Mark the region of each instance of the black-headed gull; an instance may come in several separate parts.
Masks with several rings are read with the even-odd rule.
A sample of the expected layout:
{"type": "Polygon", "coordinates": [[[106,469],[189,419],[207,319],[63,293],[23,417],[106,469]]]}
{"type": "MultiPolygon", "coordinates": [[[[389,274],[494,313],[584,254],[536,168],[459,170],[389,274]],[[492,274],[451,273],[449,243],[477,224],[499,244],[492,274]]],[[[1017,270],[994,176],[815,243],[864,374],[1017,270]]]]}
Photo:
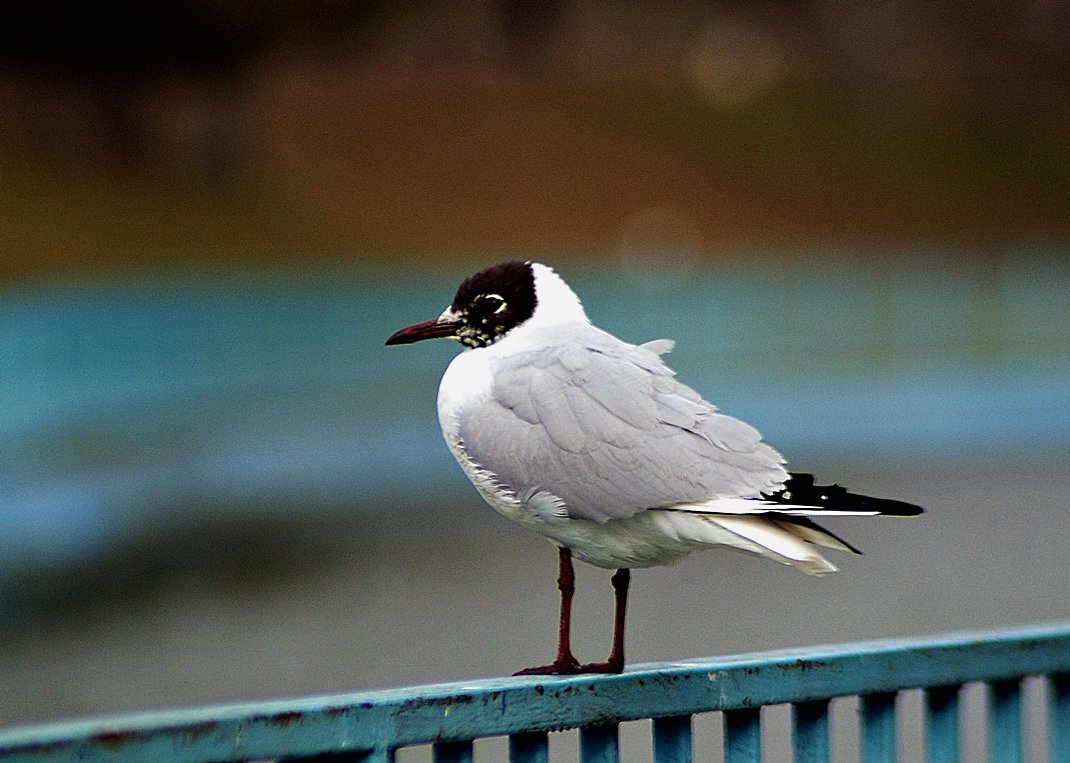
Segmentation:
{"type": "Polygon", "coordinates": [[[561,603],[558,654],[551,664],[525,670],[521,674],[562,674],[624,670],[624,620],[630,569],[671,563],[694,551],[719,545],[747,551],[819,576],[836,570],[818,547],[857,552],[850,544],[813,522],[815,516],[919,515],[923,509],[908,503],[853,494],[838,486],[816,486],[811,475],[787,473],[782,456],[763,442],[754,427],[722,413],[678,379],[660,358],[674,346],[668,339],[632,345],[592,325],[576,295],[552,269],[539,263],[514,261],[487,268],[463,280],[450,306],[438,318],[400,330],[385,341],[389,346],[434,338],[456,339],[466,349],[449,364],[439,387],[438,414],[447,446],[481,495],[500,514],[549,538],[559,549],[561,603]],[[580,664],[572,654],[568,633],[574,584],[572,557],[616,572],[612,578],[616,601],[612,650],[606,662],[580,664]]]}

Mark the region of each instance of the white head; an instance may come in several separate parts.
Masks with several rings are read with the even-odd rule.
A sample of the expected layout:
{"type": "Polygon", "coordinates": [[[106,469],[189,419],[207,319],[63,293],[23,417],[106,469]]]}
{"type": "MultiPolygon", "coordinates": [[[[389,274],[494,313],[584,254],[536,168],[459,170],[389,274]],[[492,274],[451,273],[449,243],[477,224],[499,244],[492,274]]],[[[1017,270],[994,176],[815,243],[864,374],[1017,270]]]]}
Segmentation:
{"type": "Polygon", "coordinates": [[[386,344],[404,344],[435,337],[457,339],[469,349],[487,346],[499,340],[519,326],[539,326],[573,322],[589,322],[577,296],[552,269],[540,263],[512,261],[499,264],[473,274],[462,282],[449,308],[437,319],[405,328],[390,337],[386,344]]]}

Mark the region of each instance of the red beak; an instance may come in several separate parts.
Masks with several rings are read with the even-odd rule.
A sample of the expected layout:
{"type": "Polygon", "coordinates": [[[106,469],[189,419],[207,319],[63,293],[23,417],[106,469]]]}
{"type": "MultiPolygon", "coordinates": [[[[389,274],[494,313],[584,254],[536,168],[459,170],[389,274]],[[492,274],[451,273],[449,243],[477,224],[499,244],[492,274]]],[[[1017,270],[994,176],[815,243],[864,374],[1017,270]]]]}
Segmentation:
{"type": "Polygon", "coordinates": [[[439,318],[410,326],[397,331],[386,340],[385,345],[407,344],[434,338],[457,338],[457,331],[462,325],[458,322],[439,318]]]}

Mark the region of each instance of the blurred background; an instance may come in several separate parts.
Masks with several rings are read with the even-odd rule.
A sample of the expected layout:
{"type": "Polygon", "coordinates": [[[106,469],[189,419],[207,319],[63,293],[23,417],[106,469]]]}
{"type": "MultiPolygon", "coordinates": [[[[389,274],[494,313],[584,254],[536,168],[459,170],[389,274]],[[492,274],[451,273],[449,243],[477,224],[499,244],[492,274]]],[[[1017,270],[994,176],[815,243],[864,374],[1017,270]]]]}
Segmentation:
{"type": "MultiPolygon", "coordinates": [[[[536,258],[557,268],[581,294],[595,323],[629,340],[678,339],[670,365],[723,410],[751,421],[799,468],[862,491],[918,502],[930,511],[919,520],[835,522],[867,555],[837,558],[843,573],[821,581],[742,555],[713,552],[634,576],[628,658],[647,661],[1065,618],[1070,610],[1070,46],[1070,5],[1042,0],[939,5],[914,0],[769,2],[247,2],[44,1],[0,6],[0,725],[107,712],[498,675],[551,658],[556,626],[555,554],[548,543],[501,520],[476,496],[440,441],[435,413],[436,382],[456,346],[382,347],[394,329],[439,314],[466,273],[505,258],[536,258]]],[[[612,611],[608,572],[580,568],[576,644],[581,660],[604,657],[612,611]]]]}

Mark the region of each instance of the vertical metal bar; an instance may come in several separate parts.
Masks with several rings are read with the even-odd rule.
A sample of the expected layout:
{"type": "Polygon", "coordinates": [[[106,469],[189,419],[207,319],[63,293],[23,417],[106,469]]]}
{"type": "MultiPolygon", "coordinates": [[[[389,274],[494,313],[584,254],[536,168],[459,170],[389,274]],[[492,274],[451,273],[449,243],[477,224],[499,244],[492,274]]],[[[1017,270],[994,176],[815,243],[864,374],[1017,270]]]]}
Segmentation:
{"type": "Polygon", "coordinates": [[[654,719],[652,733],[653,759],[654,763],[692,763],[692,720],[690,715],[657,718],[654,719]]]}
{"type": "Polygon", "coordinates": [[[760,708],[749,708],[724,712],[724,741],[725,763],[761,763],[760,708]]]}
{"type": "Polygon", "coordinates": [[[828,763],[830,759],[829,734],[829,700],[821,700],[792,704],[792,746],[794,763],[828,763]]]}
{"type": "Polygon", "coordinates": [[[460,741],[458,742],[443,742],[435,743],[432,748],[432,759],[433,763],[473,763],[473,743],[470,741],[460,741]]]}
{"type": "Polygon", "coordinates": [[[895,693],[875,693],[861,697],[860,709],[862,725],[861,730],[861,760],[865,763],[894,763],[896,758],[895,693]]]}
{"type": "Polygon", "coordinates": [[[1070,763],[1070,673],[1057,673],[1048,677],[1047,687],[1049,751],[1049,763],[1070,763]]]}
{"type": "Polygon", "coordinates": [[[925,692],[925,732],[926,758],[929,763],[958,763],[960,744],[959,735],[959,696],[961,687],[957,686],[932,687],[925,692]]]}
{"type": "Polygon", "coordinates": [[[602,725],[581,727],[579,731],[580,763],[619,763],[618,723],[602,725]]]}
{"type": "Polygon", "coordinates": [[[514,734],[509,737],[509,763],[547,763],[549,759],[548,744],[548,735],[544,732],[528,732],[514,734]]]}
{"type": "Polygon", "coordinates": [[[1023,759],[1021,711],[1021,683],[1018,679],[993,682],[988,688],[988,737],[989,763],[1020,763],[1023,759]]]}

